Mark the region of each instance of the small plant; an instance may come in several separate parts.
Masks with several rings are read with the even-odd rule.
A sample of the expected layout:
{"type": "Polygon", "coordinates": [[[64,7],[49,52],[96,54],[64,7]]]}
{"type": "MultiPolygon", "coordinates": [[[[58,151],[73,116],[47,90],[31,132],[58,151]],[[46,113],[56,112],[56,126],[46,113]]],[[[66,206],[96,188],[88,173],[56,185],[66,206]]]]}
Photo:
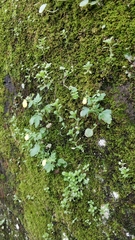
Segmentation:
{"type": "Polygon", "coordinates": [[[46,37],[44,37],[39,39],[38,40],[38,45],[37,43],[36,47],[41,50],[42,53],[45,54],[45,51],[49,49],[51,47],[47,46],[46,39],[46,37]]]}
{"type": "Polygon", "coordinates": [[[94,206],[94,202],[91,200],[89,201],[88,202],[89,206],[88,211],[94,218],[95,215],[95,211],[96,213],[97,208],[98,207],[94,206]]]}
{"type": "Polygon", "coordinates": [[[109,48],[110,56],[109,55],[110,58],[114,57],[113,50],[113,48],[116,44],[117,46],[117,43],[113,43],[114,41],[114,37],[113,36],[105,40],[102,41],[107,44],[108,44],[108,47],[103,47],[105,48],[109,48]]]}
{"type": "MultiPolygon", "coordinates": [[[[130,64],[130,70],[126,70],[125,72],[128,77],[130,78],[134,78],[135,76],[134,67],[135,69],[135,57],[132,56],[131,53],[127,53],[125,54],[124,55],[124,56],[128,61],[130,64]]],[[[125,66],[122,67],[125,68],[125,66]]]]}
{"type": "Polygon", "coordinates": [[[89,164],[87,165],[85,165],[81,171],[81,169],[77,170],[74,171],[76,172],[62,172],[62,174],[64,177],[64,181],[67,182],[68,182],[68,186],[64,189],[64,193],[62,194],[63,198],[63,200],[61,202],[61,206],[67,210],[69,208],[70,204],[70,202],[80,199],[82,199],[83,195],[83,190],[84,186],[86,186],[89,182],[89,178],[86,177],[86,170],[87,172],[89,168],[89,164]]]}
{"type": "Polygon", "coordinates": [[[50,156],[42,161],[43,168],[45,169],[47,173],[51,172],[52,171],[57,167],[61,167],[61,166],[65,168],[67,166],[67,162],[65,160],[61,158],[57,160],[56,153],[57,152],[52,152],[50,156]]]}
{"type": "MultiPolygon", "coordinates": [[[[106,94],[104,93],[99,93],[99,91],[97,91],[97,93],[91,97],[87,96],[83,99],[83,100],[82,104],[87,106],[83,106],[82,111],[81,109],[80,115],[81,117],[85,117],[87,118],[91,113],[96,115],[98,118],[98,119],[103,121],[109,125],[110,123],[111,125],[112,118],[111,114],[111,110],[109,109],[105,109],[105,111],[103,107],[101,107],[99,102],[103,100],[106,94]]],[[[94,124],[93,127],[94,128],[87,128],[85,131],[85,135],[86,137],[90,137],[93,136],[93,131],[96,127],[98,125],[94,124]]]]}
{"type": "Polygon", "coordinates": [[[80,133],[80,128],[82,124],[81,120],[78,116],[77,118],[77,110],[73,111],[70,111],[70,113],[69,118],[74,120],[71,124],[70,126],[72,127],[68,130],[67,135],[71,137],[70,138],[69,141],[73,143],[74,147],[73,145],[72,149],[80,149],[83,153],[84,151],[83,146],[77,143],[79,142],[80,138],[78,138],[78,137],[80,133]]]}
{"type": "Polygon", "coordinates": [[[119,166],[119,170],[120,172],[122,177],[124,178],[128,178],[129,177],[129,173],[130,169],[125,166],[126,164],[125,162],[124,164],[121,160],[119,163],[120,168],[119,166]]]}
{"type": "Polygon", "coordinates": [[[89,61],[84,65],[83,66],[84,71],[85,70],[84,74],[90,73],[91,75],[92,73],[92,71],[90,70],[93,65],[94,64],[89,63],[91,62],[89,61]]]}
{"type": "Polygon", "coordinates": [[[74,99],[78,99],[78,97],[79,97],[77,88],[72,86],[69,86],[69,89],[71,93],[72,98],[74,99]]]}

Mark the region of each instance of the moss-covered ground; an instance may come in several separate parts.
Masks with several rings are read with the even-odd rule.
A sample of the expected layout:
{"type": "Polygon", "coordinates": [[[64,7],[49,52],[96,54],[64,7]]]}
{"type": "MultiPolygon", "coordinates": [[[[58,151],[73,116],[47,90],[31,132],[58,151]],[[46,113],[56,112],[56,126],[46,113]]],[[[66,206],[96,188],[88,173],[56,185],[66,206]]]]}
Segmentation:
{"type": "Polygon", "coordinates": [[[135,82],[135,0],[103,0],[93,6],[89,5],[82,7],[78,6],[81,1],[61,0],[32,1],[1,0],[0,21],[0,49],[0,99],[1,103],[0,110],[1,114],[0,147],[0,152],[15,180],[15,189],[14,199],[23,207],[23,217],[19,216],[24,225],[30,240],[60,240],[64,239],[77,240],[114,240],[135,239],[135,82]],[[112,109],[112,121],[109,127],[92,114],[88,117],[81,119],[78,136],[75,138],[76,125],[71,117],[70,111],[77,111],[77,118],[80,118],[80,112],[83,106],[82,101],[86,95],[92,96],[98,91],[107,94],[101,104],[104,109],[112,109]],[[8,93],[3,87],[3,79],[9,73],[16,90],[14,98],[10,105],[9,111],[4,115],[4,100],[8,93]],[[43,160],[47,159],[51,154],[55,152],[54,169],[47,173],[43,166],[43,160]],[[23,108],[22,103],[26,98],[29,104],[31,93],[35,97],[39,93],[43,100],[23,108]],[[68,182],[64,180],[63,172],[74,172],[81,170],[80,176],[86,176],[82,179],[77,176],[68,182]],[[92,126],[97,123],[93,136],[88,138],[84,136],[85,129],[92,126]],[[41,117],[36,127],[28,121],[36,114],[41,117]],[[76,87],[78,92],[78,98],[74,99],[68,86],[76,87]],[[58,166],[57,159],[65,159],[67,166],[58,166]],[[64,209],[62,205],[65,191],[69,194],[64,209]],[[72,142],[67,132],[74,129],[72,142]],[[45,2],[47,5],[42,14],[39,9],[45,2]],[[36,142],[38,146],[34,153],[30,151],[36,142]],[[87,73],[85,66],[89,61],[91,65],[87,73]],[[53,109],[49,111],[45,107],[50,105],[53,109]],[[77,196],[73,196],[78,186],[77,196]],[[70,182],[73,187],[67,189],[70,182]],[[27,133],[30,139],[25,140],[27,133]],[[42,131],[41,138],[37,134],[42,131]],[[106,146],[100,146],[101,141],[106,146]],[[82,144],[83,150],[78,149],[82,144]],[[59,99],[58,106],[55,102],[59,99]],[[87,165],[87,170],[82,169],[87,165]],[[109,45],[106,41],[112,41],[109,45]],[[44,73],[42,76],[36,75],[44,73]]]}

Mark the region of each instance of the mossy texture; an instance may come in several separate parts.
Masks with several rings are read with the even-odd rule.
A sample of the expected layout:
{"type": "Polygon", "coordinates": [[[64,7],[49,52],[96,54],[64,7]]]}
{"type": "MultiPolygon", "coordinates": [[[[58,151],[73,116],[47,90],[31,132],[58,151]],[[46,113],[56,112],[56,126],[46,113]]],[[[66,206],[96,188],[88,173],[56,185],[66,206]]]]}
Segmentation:
{"type": "Polygon", "coordinates": [[[39,9],[43,2],[29,1],[2,1],[0,13],[1,26],[0,33],[1,37],[0,41],[1,49],[0,61],[1,77],[1,103],[4,95],[2,80],[6,74],[10,74],[16,89],[17,94],[8,115],[8,124],[1,131],[1,150],[4,155],[9,146],[8,159],[11,151],[10,141],[6,139],[10,128],[12,140],[18,149],[18,156],[11,157],[10,169],[16,177],[16,195],[23,209],[23,217],[22,221],[27,231],[30,240],[64,240],[64,234],[71,240],[83,240],[135,239],[135,142],[135,82],[135,36],[135,0],[124,0],[105,0],[93,6],[88,5],[82,9],[79,5],[80,1],[55,1],[46,0],[47,6],[43,13],[39,14],[39,9]],[[29,121],[35,110],[34,107],[23,109],[21,101],[31,94],[37,94],[41,85],[41,80],[37,79],[36,75],[43,67],[46,62],[51,63],[49,75],[52,85],[42,91],[42,104],[38,105],[40,109],[58,99],[62,106],[59,111],[67,128],[63,128],[57,116],[52,113],[44,116],[39,128],[30,127],[33,131],[38,132],[40,128],[51,122],[52,126],[48,131],[47,138],[43,140],[42,145],[52,144],[52,150],[56,151],[58,159],[63,158],[67,163],[67,168],[56,167],[54,171],[48,173],[42,168],[41,156],[30,157],[28,145],[24,139],[26,129],[30,128],[29,121]],[[84,152],[74,149],[67,133],[74,119],[69,118],[69,112],[77,110],[78,117],[82,107],[82,101],[86,94],[93,95],[98,90],[107,94],[101,105],[112,110],[112,122],[109,129],[105,123],[101,122],[94,116],[85,119],[80,129],[80,138],[79,143],[83,145],[84,152]],[[89,170],[85,172],[89,182],[83,189],[83,197],[70,202],[70,206],[66,214],[62,206],[63,192],[67,185],[63,178],[62,171],[73,172],[82,168],[89,163],[89,170]],[[94,123],[98,124],[91,138],[86,138],[83,133],[87,127],[92,127],[94,123]],[[72,99],[68,86],[73,86],[78,89],[79,99],[72,99]],[[97,208],[93,216],[89,210],[89,203],[91,199],[97,208]],[[110,50],[109,45],[103,41],[109,39],[113,36],[112,46],[113,57],[110,57],[110,50]],[[92,65],[89,73],[84,74],[84,66],[89,60],[92,65]],[[102,148],[98,143],[100,139],[105,139],[107,145],[102,148]],[[107,206],[106,215],[101,214],[101,208],[107,206]],[[64,67],[69,73],[65,76],[60,67],[64,67]],[[9,120],[14,116],[15,120],[14,125],[9,120]],[[128,169],[126,175],[122,172],[124,168],[128,169]],[[124,54],[128,54],[131,59],[126,59],[124,54]],[[22,84],[26,85],[24,90],[22,84]]]}

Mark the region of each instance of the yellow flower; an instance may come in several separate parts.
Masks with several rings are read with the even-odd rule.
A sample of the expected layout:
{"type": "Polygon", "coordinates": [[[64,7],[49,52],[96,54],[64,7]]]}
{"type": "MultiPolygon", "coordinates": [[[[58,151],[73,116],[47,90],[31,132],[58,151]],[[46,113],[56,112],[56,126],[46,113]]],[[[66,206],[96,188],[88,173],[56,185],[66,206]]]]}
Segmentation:
{"type": "Polygon", "coordinates": [[[26,108],[28,104],[27,105],[27,100],[25,98],[22,103],[23,108],[26,108]]]}
{"type": "Polygon", "coordinates": [[[87,104],[87,99],[88,98],[84,97],[82,103],[83,105],[87,104]]]}
{"type": "Polygon", "coordinates": [[[24,138],[26,141],[29,140],[29,135],[27,133],[24,138]]]}
{"type": "Polygon", "coordinates": [[[45,158],[42,162],[42,166],[44,167],[45,166],[47,161],[46,160],[45,158]]]}

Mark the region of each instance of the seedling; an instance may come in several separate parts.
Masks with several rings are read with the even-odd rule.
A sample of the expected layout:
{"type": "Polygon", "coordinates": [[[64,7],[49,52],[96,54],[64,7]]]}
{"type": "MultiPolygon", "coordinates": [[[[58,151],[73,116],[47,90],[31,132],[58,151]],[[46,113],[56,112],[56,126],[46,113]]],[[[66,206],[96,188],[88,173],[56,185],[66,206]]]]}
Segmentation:
{"type": "Polygon", "coordinates": [[[103,42],[108,44],[108,47],[103,47],[105,48],[109,48],[110,56],[109,55],[110,58],[114,57],[113,50],[113,48],[116,44],[117,46],[117,43],[113,43],[114,41],[114,37],[113,36],[105,40],[103,40],[103,42]]]}

